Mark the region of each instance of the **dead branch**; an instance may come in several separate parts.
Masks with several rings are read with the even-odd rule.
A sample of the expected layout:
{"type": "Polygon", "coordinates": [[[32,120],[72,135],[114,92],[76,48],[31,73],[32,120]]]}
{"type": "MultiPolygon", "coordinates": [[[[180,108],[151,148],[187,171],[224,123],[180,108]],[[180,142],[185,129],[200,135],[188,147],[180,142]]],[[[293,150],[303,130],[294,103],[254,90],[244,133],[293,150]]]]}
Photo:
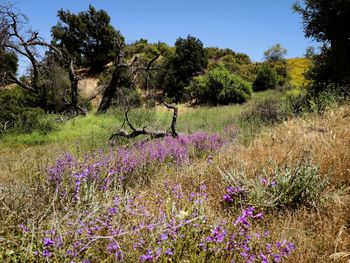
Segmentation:
{"type": "Polygon", "coordinates": [[[135,128],[131,122],[128,115],[129,111],[129,109],[125,109],[125,116],[124,121],[122,127],[123,127],[125,123],[128,124],[128,125],[132,132],[128,132],[122,128],[117,131],[111,135],[110,140],[112,140],[117,136],[124,137],[129,139],[134,138],[140,135],[146,135],[150,136],[151,139],[160,138],[167,136],[171,136],[175,138],[179,136],[176,130],[176,125],[178,112],[178,108],[176,106],[168,104],[164,102],[163,105],[169,109],[173,109],[173,115],[171,124],[169,128],[165,131],[158,130],[154,131],[152,131],[146,130],[146,126],[142,128],[135,128]]]}

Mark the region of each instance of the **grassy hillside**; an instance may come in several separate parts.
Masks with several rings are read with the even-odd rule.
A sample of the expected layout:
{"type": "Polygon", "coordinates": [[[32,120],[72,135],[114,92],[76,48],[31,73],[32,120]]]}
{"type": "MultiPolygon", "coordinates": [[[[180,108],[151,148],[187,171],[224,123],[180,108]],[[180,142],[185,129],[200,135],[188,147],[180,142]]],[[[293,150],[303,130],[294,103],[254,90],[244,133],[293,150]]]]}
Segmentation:
{"type": "Polygon", "coordinates": [[[293,58],[291,59],[287,59],[288,64],[290,69],[291,83],[293,85],[298,88],[306,84],[306,81],[303,75],[311,65],[311,61],[309,59],[305,58],[293,58]]]}

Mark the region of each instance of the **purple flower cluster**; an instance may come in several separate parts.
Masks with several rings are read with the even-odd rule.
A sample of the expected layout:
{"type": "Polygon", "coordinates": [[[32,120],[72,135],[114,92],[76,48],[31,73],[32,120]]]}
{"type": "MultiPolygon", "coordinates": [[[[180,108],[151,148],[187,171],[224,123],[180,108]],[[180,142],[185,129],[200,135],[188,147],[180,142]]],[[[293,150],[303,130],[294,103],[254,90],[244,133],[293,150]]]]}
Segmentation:
{"type": "MultiPolygon", "coordinates": [[[[219,259],[225,258],[234,262],[278,262],[288,257],[295,248],[294,244],[283,241],[271,241],[268,232],[259,233],[254,231],[254,227],[264,216],[252,207],[245,208],[237,217],[229,218],[222,222],[206,214],[210,198],[205,181],[199,182],[194,186],[181,184],[168,178],[158,192],[150,198],[147,190],[137,196],[118,194],[104,204],[91,206],[75,202],[71,203],[77,212],[69,212],[53,225],[48,223],[47,231],[38,231],[39,242],[33,242],[28,228],[23,224],[18,226],[23,236],[27,236],[32,245],[30,249],[37,260],[48,261],[62,259],[72,262],[95,262],[104,259],[123,262],[166,262],[190,259],[191,257],[208,258],[213,256],[219,259]]],[[[86,189],[91,186],[103,193],[124,183],[134,176],[143,175],[162,163],[182,164],[194,157],[203,155],[219,149],[224,143],[220,136],[203,133],[196,133],[191,135],[183,135],[176,138],[166,137],[161,140],[138,143],[128,148],[119,147],[106,152],[98,151],[86,156],[81,160],[68,154],[58,161],[49,171],[49,181],[63,198],[77,201],[86,197],[86,189]]],[[[224,199],[228,204],[246,193],[239,187],[227,187],[224,199]]]]}
{"type": "Polygon", "coordinates": [[[232,225],[226,223],[217,226],[212,229],[210,234],[200,245],[204,250],[213,252],[218,255],[223,254],[233,259],[233,262],[262,262],[266,263],[271,262],[280,262],[288,257],[296,248],[294,244],[285,240],[272,243],[272,244],[268,242],[269,234],[266,230],[264,234],[253,232],[252,225],[255,221],[263,218],[263,213],[254,213],[254,209],[252,206],[242,210],[242,214],[235,219],[232,225]]]}
{"type": "Polygon", "coordinates": [[[148,168],[157,163],[172,162],[176,164],[180,164],[189,161],[191,157],[199,156],[219,149],[224,145],[224,141],[217,135],[210,135],[203,132],[200,132],[189,135],[180,135],[177,139],[169,136],[159,140],[137,143],[130,148],[120,147],[111,150],[107,153],[100,151],[95,152],[81,160],[75,159],[69,154],[58,160],[49,170],[49,181],[55,188],[59,188],[59,192],[62,196],[71,195],[78,201],[83,185],[93,184],[98,186],[100,190],[105,190],[113,186],[123,183],[134,174],[138,172],[146,173],[148,168]]]}
{"type": "MultiPolygon", "coordinates": [[[[58,256],[73,262],[92,262],[109,257],[111,260],[123,262],[152,262],[178,260],[184,260],[193,256],[199,256],[203,258],[213,255],[219,259],[224,257],[235,262],[279,262],[290,256],[295,248],[294,244],[286,241],[271,241],[268,231],[260,233],[254,231],[254,225],[263,218],[263,214],[255,211],[253,207],[243,209],[241,215],[216,224],[210,225],[203,209],[207,201],[206,185],[202,182],[195,188],[198,190],[185,192],[182,186],[165,180],[163,189],[159,189],[163,194],[155,197],[158,208],[149,212],[145,207],[152,207],[143,196],[116,196],[110,204],[99,211],[85,211],[81,214],[70,214],[59,229],[65,229],[65,233],[52,229],[43,232],[42,238],[34,254],[46,260],[50,260],[58,256]]],[[[234,193],[239,189],[231,188],[229,192],[234,193]]]]}
{"type": "Polygon", "coordinates": [[[223,198],[226,203],[230,203],[234,202],[234,199],[238,197],[243,193],[244,193],[244,190],[240,187],[239,186],[235,187],[230,186],[226,188],[226,193],[223,197],[223,198]]]}

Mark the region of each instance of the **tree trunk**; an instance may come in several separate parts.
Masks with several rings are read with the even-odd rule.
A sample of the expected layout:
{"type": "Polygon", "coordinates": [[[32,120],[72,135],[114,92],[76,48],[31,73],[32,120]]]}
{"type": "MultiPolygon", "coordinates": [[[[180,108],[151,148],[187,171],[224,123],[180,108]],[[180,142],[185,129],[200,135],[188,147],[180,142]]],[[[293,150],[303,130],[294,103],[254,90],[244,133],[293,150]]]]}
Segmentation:
{"type": "Polygon", "coordinates": [[[74,70],[73,60],[70,60],[68,71],[69,73],[69,77],[71,84],[71,107],[75,110],[73,111],[78,111],[78,79],[74,70]]]}
{"type": "Polygon", "coordinates": [[[110,106],[112,101],[112,99],[117,89],[120,76],[121,68],[120,69],[117,65],[113,72],[111,81],[109,83],[106,87],[104,91],[102,99],[98,109],[98,113],[105,113],[110,106]]]}
{"type": "Polygon", "coordinates": [[[349,53],[350,47],[350,41],[347,36],[345,36],[342,34],[337,34],[333,39],[331,42],[332,62],[332,72],[333,78],[336,83],[343,84],[350,84],[350,51],[349,53]]]}

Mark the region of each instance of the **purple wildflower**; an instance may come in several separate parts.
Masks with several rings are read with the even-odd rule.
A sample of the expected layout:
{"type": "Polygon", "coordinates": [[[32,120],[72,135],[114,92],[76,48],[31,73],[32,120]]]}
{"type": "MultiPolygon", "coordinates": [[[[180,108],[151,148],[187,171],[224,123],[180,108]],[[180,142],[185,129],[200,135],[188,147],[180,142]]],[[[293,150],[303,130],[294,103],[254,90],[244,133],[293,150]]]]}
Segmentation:
{"type": "Polygon", "coordinates": [[[152,261],[154,257],[153,258],[152,252],[151,250],[147,250],[146,254],[145,254],[141,256],[140,257],[140,262],[147,262],[152,261]]]}
{"type": "Polygon", "coordinates": [[[47,250],[44,250],[42,254],[43,257],[50,257],[51,256],[51,252],[47,250]]]}
{"type": "Polygon", "coordinates": [[[51,239],[46,237],[43,239],[43,243],[45,247],[46,245],[46,247],[54,245],[54,241],[51,239]]]}

